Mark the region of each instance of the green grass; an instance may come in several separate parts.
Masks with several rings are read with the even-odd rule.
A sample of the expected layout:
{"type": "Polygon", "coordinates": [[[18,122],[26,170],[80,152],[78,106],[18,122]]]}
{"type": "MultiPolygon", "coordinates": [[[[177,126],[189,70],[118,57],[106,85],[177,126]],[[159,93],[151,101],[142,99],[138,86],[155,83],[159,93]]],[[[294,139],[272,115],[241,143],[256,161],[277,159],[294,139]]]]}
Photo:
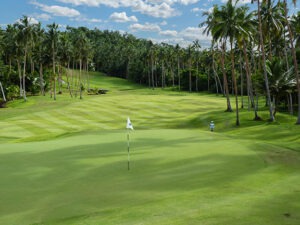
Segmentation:
{"type": "Polygon", "coordinates": [[[119,79],[93,74],[92,81],[94,86],[110,90],[106,95],[84,96],[83,100],[76,98],[71,99],[67,93],[57,96],[57,102],[48,97],[31,97],[27,103],[20,100],[10,103],[6,109],[0,109],[0,224],[19,225],[45,225],[152,224],[254,225],[299,225],[300,219],[300,154],[299,126],[294,125],[296,118],[279,113],[276,122],[271,124],[267,122],[267,112],[260,111],[263,121],[253,121],[253,113],[241,109],[241,127],[235,128],[235,113],[225,113],[225,99],[208,94],[195,94],[181,93],[158,89],[154,91],[119,79]],[[129,115],[135,129],[130,135],[131,155],[131,170],[127,170],[126,120],[129,115]],[[209,132],[209,120],[215,120],[216,132],[209,132]]]}

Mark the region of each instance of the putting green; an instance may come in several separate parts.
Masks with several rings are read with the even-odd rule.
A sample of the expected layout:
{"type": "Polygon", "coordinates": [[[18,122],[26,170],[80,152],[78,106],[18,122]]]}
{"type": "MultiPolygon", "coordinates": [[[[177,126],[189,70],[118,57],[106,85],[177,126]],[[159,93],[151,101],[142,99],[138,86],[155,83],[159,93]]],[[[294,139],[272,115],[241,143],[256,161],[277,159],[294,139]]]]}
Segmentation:
{"type": "Polygon", "coordinates": [[[1,143],[0,160],[0,191],[1,195],[0,214],[0,224],[52,224],[154,224],[262,224],[282,225],[287,224],[299,224],[300,218],[300,160],[299,153],[261,141],[241,140],[233,139],[221,134],[189,129],[165,129],[141,130],[137,129],[130,133],[131,158],[130,171],[127,170],[127,146],[126,131],[93,131],[41,142],[13,143],[1,143]]]}

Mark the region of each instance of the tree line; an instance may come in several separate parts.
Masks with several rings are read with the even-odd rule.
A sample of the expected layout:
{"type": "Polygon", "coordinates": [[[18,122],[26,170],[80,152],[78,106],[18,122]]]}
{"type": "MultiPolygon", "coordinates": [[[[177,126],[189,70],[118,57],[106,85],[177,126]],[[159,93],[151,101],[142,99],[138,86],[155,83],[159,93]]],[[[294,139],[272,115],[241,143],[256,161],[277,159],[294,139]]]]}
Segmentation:
{"type": "Polygon", "coordinates": [[[27,93],[44,95],[47,91],[55,101],[57,93],[62,93],[62,82],[67,85],[70,96],[82,96],[84,91],[90,91],[88,71],[100,71],[110,75],[134,81],[147,86],[152,89],[169,87],[179,91],[183,90],[193,92],[208,91],[223,95],[226,100],[226,111],[232,112],[231,95],[235,97],[236,126],[240,124],[239,117],[239,108],[244,108],[244,102],[248,100],[248,110],[254,111],[254,119],[260,119],[258,112],[258,96],[266,96],[266,105],[269,111],[269,120],[274,122],[276,112],[283,108],[293,114],[298,111],[297,124],[300,124],[300,86],[299,82],[300,36],[300,13],[288,15],[287,1],[255,1],[258,10],[250,11],[248,6],[239,6],[237,1],[228,0],[227,4],[221,6],[215,5],[212,11],[203,13],[207,20],[198,25],[205,28],[204,32],[212,36],[211,48],[205,49],[201,48],[201,43],[197,40],[185,47],[163,43],[154,43],[150,40],[140,39],[128,33],[122,34],[117,31],[68,27],[63,30],[55,23],[42,27],[41,23],[33,24],[28,16],[24,16],[18,21],[0,30],[0,86],[1,98],[6,101],[14,98],[21,97],[26,101],[27,93]],[[74,70],[80,71],[76,75],[72,74],[74,70]]]}

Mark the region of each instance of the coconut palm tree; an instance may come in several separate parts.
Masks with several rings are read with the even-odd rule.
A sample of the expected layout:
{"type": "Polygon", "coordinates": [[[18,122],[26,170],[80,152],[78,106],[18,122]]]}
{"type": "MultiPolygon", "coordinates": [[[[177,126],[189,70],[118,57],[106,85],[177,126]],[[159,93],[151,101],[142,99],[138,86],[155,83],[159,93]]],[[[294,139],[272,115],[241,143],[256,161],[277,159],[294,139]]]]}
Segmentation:
{"type": "MultiPolygon", "coordinates": [[[[296,89],[296,81],[293,68],[292,67],[288,70],[286,71],[284,60],[278,57],[273,57],[271,61],[267,60],[267,70],[270,76],[270,91],[272,95],[273,99],[273,103],[275,107],[281,99],[281,102],[283,97],[284,100],[288,99],[289,110],[293,110],[292,109],[291,93],[296,89]]],[[[274,109],[274,117],[276,113],[276,106],[274,109]]]]}
{"type": "Polygon", "coordinates": [[[73,96],[70,84],[69,74],[70,68],[70,64],[72,53],[72,45],[69,34],[68,32],[63,32],[59,37],[58,48],[58,52],[60,60],[63,66],[67,68],[66,76],[67,80],[67,84],[69,92],[71,97],[73,97],[73,96]]]}
{"type": "Polygon", "coordinates": [[[88,49],[88,40],[85,33],[83,31],[79,30],[78,31],[77,37],[75,41],[76,48],[75,50],[77,59],[79,60],[79,81],[80,95],[80,99],[82,99],[82,94],[84,87],[84,85],[82,81],[82,72],[83,60],[85,57],[87,53],[88,49]]]}
{"type": "Polygon", "coordinates": [[[275,5],[274,6],[272,1],[263,1],[261,5],[261,11],[260,11],[262,23],[263,38],[266,45],[266,53],[268,53],[268,58],[271,60],[274,53],[273,48],[273,41],[275,37],[282,36],[282,33],[284,29],[283,20],[284,22],[284,15],[282,5],[280,1],[275,5]]]}
{"type": "Polygon", "coordinates": [[[155,86],[154,75],[154,71],[156,62],[157,54],[157,47],[154,43],[154,45],[152,45],[150,49],[151,65],[151,78],[152,84],[152,88],[153,90],[155,86]]]}
{"type": "MultiPolygon", "coordinates": [[[[294,45],[294,38],[293,34],[288,17],[287,0],[284,0],[283,2],[285,14],[285,20],[288,30],[290,42],[290,46],[293,60],[294,67],[296,80],[297,84],[298,98],[298,115],[297,119],[296,124],[300,125],[300,77],[298,68],[298,64],[297,60],[296,51],[294,45]]],[[[293,0],[294,5],[296,4],[296,0],[293,0]]]]}
{"type": "Polygon", "coordinates": [[[33,54],[33,56],[35,60],[39,65],[39,72],[40,78],[39,76],[40,86],[40,91],[42,95],[45,95],[45,82],[43,74],[44,55],[46,55],[45,40],[45,30],[41,27],[41,23],[39,23],[36,28],[35,49],[34,47],[33,54]]]}
{"type": "Polygon", "coordinates": [[[203,32],[207,34],[208,36],[211,32],[212,37],[213,37],[212,41],[212,45],[220,43],[222,53],[221,58],[221,67],[223,75],[223,84],[225,92],[227,103],[227,107],[226,112],[231,112],[233,111],[231,105],[229,93],[228,83],[227,76],[225,69],[226,42],[226,38],[223,34],[222,28],[223,29],[225,29],[224,25],[220,25],[220,24],[223,20],[224,19],[220,16],[221,12],[218,6],[214,5],[212,12],[207,11],[202,14],[205,16],[207,16],[207,20],[202,23],[198,26],[206,26],[203,32]]]}
{"type": "Polygon", "coordinates": [[[193,45],[190,44],[186,49],[186,57],[188,65],[189,77],[189,92],[192,92],[192,68],[193,56],[194,50],[193,45]]]}
{"type": "MultiPolygon", "coordinates": [[[[59,33],[58,32],[58,25],[59,24],[53,23],[49,25],[47,25],[48,30],[47,34],[47,38],[49,42],[49,45],[51,42],[50,51],[51,49],[52,61],[52,65],[53,73],[52,77],[53,87],[53,99],[56,100],[56,69],[55,71],[56,64],[57,46],[59,33]]],[[[52,95],[51,96],[52,98],[52,95]]]]}
{"type": "Polygon", "coordinates": [[[255,104],[253,91],[253,87],[251,75],[251,71],[248,54],[248,43],[249,43],[254,40],[253,39],[253,35],[254,36],[257,23],[254,19],[254,13],[252,12],[248,13],[249,7],[245,6],[244,6],[240,8],[240,17],[241,15],[240,21],[240,25],[239,29],[240,31],[237,36],[237,43],[240,48],[243,52],[243,54],[245,65],[246,78],[247,88],[247,92],[250,99],[251,104],[254,108],[254,113],[255,115],[254,120],[258,120],[262,119],[258,116],[257,108],[255,104]]]}
{"type": "Polygon", "coordinates": [[[276,119],[274,118],[273,113],[273,108],[271,103],[271,99],[269,85],[268,76],[266,66],[266,55],[265,51],[263,33],[262,27],[261,10],[260,12],[261,8],[260,0],[252,0],[252,4],[255,1],[257,1],[257,5],[258,11],[257,9],[258,21],[258,25],[259,29],[258,30],[259,34],[260,46],[262,61],[263,72],[265,84],[266,91],[267,97],[267,101],[269,108],[269,121],[272,122],[276,119]]]}
{"type": "Polygon", "coordinates": [[[195,80],[196,86],[196,90],[198,93],[198,82],[199,72],[199,68],[200,52],[201,46],[199,42],[199,40],[195,40],[193,43],[193,47],[195,51],[195,55],[196,67],[196,82],[195,80]]]}
{"type": "Polygon", "coordinates": [[[297,47],[299,48],[300,46],[300,12],[299,10],[297,14],[292,16],[291,21],[292,25],[291,28],[293,28],[293,32],[295,40],[296,46],[297,47]]]}
{"type": "Polygon", "coordinates": [[[26,87],[25,83],[26,79],[26,69],[27,59],[30,51],[31,46],[29,45],[32,43],[34,32],[34,27],[35,25],[31,23],[31,19],[26,16],[23,16],[16,24],[16,25],[18,29],[18,43],[22,43],[23,51],[24,51],[23,62],[23,76],[22,74],[23,82],[23,97],[25,101],[27,101],[26,92],[26,87]]]}
{"type": "Polygon", "coordinates": [[[220,22],[221,27],[223,24],[223,29],[222,34],[225,38],[229,38],[230,43],[231,55],[231,66],[232,78],[234,86],[235,99],[236,105],[236,125],[239,126],[240,124],[239,116],[238,95],[237,83],[235,71],[235,59],[233,46],[235,41],[241,30],[240,28],[242,15],[241,17],[242,11],[236,5],[238,1],[236,1],[234,5],[231,0],[229,0],[225,6],[222,6],[221,15],[221,19],[222,17],[224,21],[220,22]]]}
{"type": "Polygon", "coordinates": [[[180,92],[181,89],[181,81],[180,66],[180,61],[182,57],[183,53],[183,51],[179,45],[177,44],[175,47],[175,51],[177,59],[177,70],[178,84],[178,88],[180,92]]]}

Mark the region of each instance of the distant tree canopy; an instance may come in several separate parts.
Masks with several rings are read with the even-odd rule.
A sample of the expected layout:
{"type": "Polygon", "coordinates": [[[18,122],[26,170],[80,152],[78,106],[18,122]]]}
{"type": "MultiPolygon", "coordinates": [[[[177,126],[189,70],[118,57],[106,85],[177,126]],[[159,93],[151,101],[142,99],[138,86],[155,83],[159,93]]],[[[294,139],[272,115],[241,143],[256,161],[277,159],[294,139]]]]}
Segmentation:
{"type": "Polygon", "coordinates": [[[287,2],[253,1],[257,6],[257,10],[250,12],[248,6],[241,6],[231,0],[221,6],[215,5],[212,11],[205,12],[206,21],[199,25],[205,28],[204,32],[212,36],[211,47],[206,49],[201,48],[201,42],[197,40],[185,47],[163,43],[154,43],[150,40],[140,39],[128,33],[122,34],[117,31],[68,27],[64,30],[59,30],[58,25],[54,23],[43,28],[40,24],[33,24],[27,16],[23,16],[19,21],[0,30],[0,79],[3,89],[1,96],[6,95],[8,100],[22,96],[26,101],[26,91],[35,94],[49,92],[52,98],[56,99],[56,92],[61,92],[61,82],[67,82],[71,97],[79,91],[82,98],[82,91],[90,89],[89,78],[84,75],[91,71],[98,71],[114,76],[130,80],[148,86],[153,89],[171,87],[175,90],[185,90],[190,92],[209,91],[226,96],[227,112],[233,111],[231,106],[230,95],[235,96],[237,122],[239,126],[238,107],[244,108],[243,95],[248,96],[248,107],[254,109],[256,119],[259,119],[255,99],[259,96],[266,96],[266,104],[269,108],[270,116],[270,121],[273,121],[277,110],[283,108],[287,109],[293,114],[297,108],[298,114],[297,124],[300,124],[300,89],[299,70],[300,34],[299,23],[300,13],[288,17],[287,2]],[[75,82],[69,69],[77,69],[80,73],[75,82]]]}

